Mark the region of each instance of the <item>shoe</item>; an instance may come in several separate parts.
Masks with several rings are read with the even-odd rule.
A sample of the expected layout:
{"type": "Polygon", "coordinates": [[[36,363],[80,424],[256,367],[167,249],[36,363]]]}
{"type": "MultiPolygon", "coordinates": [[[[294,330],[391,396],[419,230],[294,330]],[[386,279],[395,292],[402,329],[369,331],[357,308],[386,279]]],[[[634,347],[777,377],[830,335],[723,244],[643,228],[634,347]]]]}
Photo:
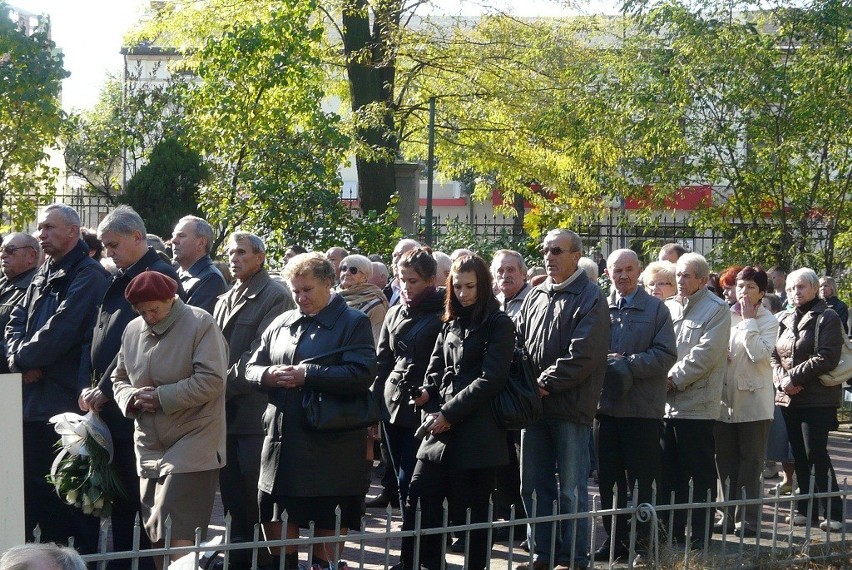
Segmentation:
{"type": "Polygon", "coordinates": [[[807,517],[803,515],[798,514],[794,515],[790,515],[785,518],[785,522],[794,526],[802,526],[806,525],[807,521],[807,517]]]}
{"type": "Polygon", "coordinates": [[[638,567],[642,567],[646,566],[647,563],[644,555],[642,554],[637,554],[633,561],[633,566],[634,568],[638,567]]]}
{"type": "Polygon", "coordinates": [[[536,559],[532,564],[527,563],[523,563],[519,564],[515,567],[515,570],[550,570],[550,564],[546,561],[540,559],[536,559]]]}
{"type": "Polygon", "coordinates": [[[732,534],[735,530],[734,525],[730,524],[726,524],[726,519],[722,518],[714,523],[713,531],[721,534],[725,529],[727,525],[727,534],[732,534]]]}
{"type": "Polygon", "coordinates": [[[381,509],[386,508],[389,504],[394,508],[399,508],[399,498],[390,496],[384,492],[376,496],[367,498],[364,503],[366,508],[377,508],[381,509]]]}
{"type": "Polygon", "coordinates": [[[791,495],[793,490],[792,483],[788,483],[784,484],[779,484],[774,487],[777,489],[779,495],[791,495]]]}
{"type": "Polygon", "coordinates": [[[520,543],[519,548],[528,553],[529,553],[529,543],[527,539],[525,539],[520,543]]]}
{"type": "Polygon", "coordinates": [[[830,530],[833,531],[839,531],[843,528],[844,524],[840,521],[834,520],[824,520],[819,524],[820,529],[826,532],[830,530]]]}
{"type": "MultiPolygon", "coordinates": [[[[595,562],[608,562],[610,559],[610,544],[605,543],[595,551],[592,556],[595,562]]],[[[616,562],[620,560],[627,560],[630,551],[622,546],[616,545],[613,554],[613,562],[616,562]]]]}
{"type": "Polygon", "coordinates": [[[451,544],[449,548],[451,552],[459,554],[463,554],[465,551],[466,540],[464,534],[463,534],[458,538],[451,544]]]}
{"type": "Polygon", "coordinates": [[[749,538],[757,536],[757,529],[753,525],[749,524],[742,524],[734,529],[734,534],[739,537],[749,538]]]}

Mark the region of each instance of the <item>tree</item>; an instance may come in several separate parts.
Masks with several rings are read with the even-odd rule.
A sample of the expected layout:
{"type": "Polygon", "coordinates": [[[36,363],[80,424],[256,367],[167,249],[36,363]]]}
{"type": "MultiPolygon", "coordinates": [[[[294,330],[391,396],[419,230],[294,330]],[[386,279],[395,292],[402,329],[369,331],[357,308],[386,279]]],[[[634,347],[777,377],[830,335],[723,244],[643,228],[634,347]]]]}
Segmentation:
{"type": "Polygon", "coordinates": [[[207,177],[207,170],[199,154],[181,144],[176,138],[170,137],[159,142],[151,152],[149,159],[129,181],[124,194],[119,197],[119,201],[127,204],[134,208],[144,220],[148,231],[160,236],[170,236],[177,221],[185,215],[200,215],[198,204],[198,189],[207,177]]]}
{"type": "Polygon", "coordinates": [[[0,106],[0,208],[13,228],[21,228],[35,217],[36,206],[50,199],[53,194],[56,172],[50,165],[47,149],[55,147],[62,123],[62,113],[59,102],[61,80],[68,75],[63,69],[61,54],[57,52],[49,34],[49,27],[46,21],[40,21],[35,28],[28,32],[10,19],[10,10],[4,1],[0,0],[0,92],[3,96],[3,102],[0,106]]]}
{"type": "Polygon", "coordinates": [[[140,81],[141,69],[135,69],[123,80],[113,75],[108,75],[100,93],[99,101],[92,109],[71,113],[66,122],[64,137],[64,159],[68,173],[90,193],[106,198],[110,204],[117,204],[126,178],[131,180],[148,160],[153,149],[168,136],[174,136],[179,130],[178,114],[170,94],[171,83],[163,85],[140,81]]]}

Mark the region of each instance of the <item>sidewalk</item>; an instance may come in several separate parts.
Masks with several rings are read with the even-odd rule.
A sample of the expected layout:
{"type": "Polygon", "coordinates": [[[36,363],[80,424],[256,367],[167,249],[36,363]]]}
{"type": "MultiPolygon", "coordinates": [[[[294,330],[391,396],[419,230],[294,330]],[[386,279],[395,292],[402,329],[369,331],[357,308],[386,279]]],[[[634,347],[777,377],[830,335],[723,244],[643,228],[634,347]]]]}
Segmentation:
{"type": "MultiPolygon", "coordinates": [[[[359,543],[348,542],[342,558],[348,561],[350,568],[362,567],[368,570],[384,570],[387,558],[388,566],[399,562],[399,540],[392,540],[388,546],[389,553],[386,559],[386,541],[383,537],[387,524],[385,510],[368,509],[364,531],[375,536],[375,540],[366,542],[362,553],[359,543]]],[[[840,486],[842,490],[848,478],[852,482],[852,431],[848,424],[830,435],[829,450],[840,486]]],[[[491,567],[498,570],[508,570],[508,543],[494,543],[491,567]]],[[[214,536],[224,534],[224,518],[218,494],[209,531],[208,540],[214,536]]],[[[789,503],[785,502],[781,508],[778,542],[779,548],[786,548],[790,527],[782,521],[789,512],[789,503]]],[[[768,549],[773,535],[769,531],[772,520],[772,508],[765,507],[763,519],[764,532],[761,541],[761,548],[768,549]]],[[[512,566],[524,561],[527,554],[519,548],[520,541],[526,537],[516,535],[512,554],[513,560],[512,566]]],[[[729,535],[723,549],[728,553],[735,553],[739,547],[739,537],[729,535]]],[[[463,556],[448,552],[447,567],[463,568],[463,556]]],[[[597,485],[589,479],[589,497],[600,509],[600,502],[597,485]]],[[[811,529],[811,543],[816,544],[825,541],[825,534],[817,528],[811,529]]],[[[595,532],[596,548],[605,538],[604,530],[598,517],[595,532]]],[[[391,521],[391,530],[401,530],[399,510],[395,508],[391,521]]],[[[804,541],[804,527],[793,527],[794,543],[804,541]]],[[[717,534],[710,554],[717,554],[723,551],[721,536],[717,534]]],[[[770,494],[780,479],[773,479],[765,482],[766,493],[770,494]]],[[[369,494],[374,495],[380,492],[378,480],[374,477],[369,494]]],[[[755,538],[744,539],[744,545],[753,548],[756,542],[755,538]]],[[[303,546],[300,553],[300,559],[306,562],[307,556],[303,546]]],[[[840,535],[833,532],[832,542],[840,541],[840,535]]],[[[607,563],[596,563],[596,567],[605,568],[607,563]]]]}

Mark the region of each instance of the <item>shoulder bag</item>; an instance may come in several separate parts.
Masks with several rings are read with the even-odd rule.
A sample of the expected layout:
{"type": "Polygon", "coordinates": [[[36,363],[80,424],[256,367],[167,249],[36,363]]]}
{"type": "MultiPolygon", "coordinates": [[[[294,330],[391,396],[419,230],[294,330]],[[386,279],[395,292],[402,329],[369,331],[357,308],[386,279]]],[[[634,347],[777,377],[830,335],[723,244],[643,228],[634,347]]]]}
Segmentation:
{"type": "MultiPolygon", "coordinates": [[[[336,432],[361,429],[377,423],[381,420],[381,411],[378,401],[369,390],[360,394],[340,394],[310,390],[305,390],[302,401],[302,405],[305,416],[305,425],[310,431],[327,432],[336,432]]],[[[310,363],[326,357],[352,350],[360,350],[368,347],[375,350],[373,345],[349,345],[302,360],[300,364],[310,363]]]]}
{"type": "Polygon", "coordinates": [[[537,378],[533,371],[528,354],[516,331],[516,341],[506,386],[492,401],[493,416],[499,428],[506,430],[517,430],[525,428],[538,420],[542,413],[542,403],[537,382],[537,378]]]}
{"type": "MultiPolygon", "coordinates": [[[[843,343],[841,347],[841,355],[838,365],[833,370],[824,373],[819,376],[820,381],[822,385],[829,387],[840,385],[852,379],[852,343],[846,335],[842,334],[843,343]]],[[[815,326],[814,349],[817,350],[819,346],[819,330],[823,317],[822,312],[818,318],[815,326]]]]}

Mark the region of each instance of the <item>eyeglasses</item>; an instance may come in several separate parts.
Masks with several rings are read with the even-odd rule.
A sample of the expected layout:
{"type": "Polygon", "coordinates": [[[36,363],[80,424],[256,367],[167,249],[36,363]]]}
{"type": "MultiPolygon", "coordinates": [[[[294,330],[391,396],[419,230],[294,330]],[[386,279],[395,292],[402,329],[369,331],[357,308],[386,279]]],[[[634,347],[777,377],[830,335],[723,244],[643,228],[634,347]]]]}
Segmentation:
{"type": "Polygon", "coordinates": [[[340,266],[340,273],[344,273],[348,271],[350,273],[353,275],[357,274],[359,270],[357,267],[353,266],[347,266],[344,265],[340,266]]]}
{"type": "Polygon", "coordinates": [[[654,288],[658,287],[659,286],[674,286],[674,284],[670,282],[653,282],[649,284],[649,287],[654,288]]]}
{"type": "Polygon", "coordinates": [[[546,256],[548,253],[552,253],[553,255],[558,256],[562,254],[570,251],[566,249],[557,246],[551,247],[544,246],[539,250],[542,256],[546,256]]]}
{"type": "Polygon", "coordinates": [[[0,251],[8,255],[13,255],[16,251],[20,249],[33,248],[33,246],[26,245],[24,246],[14,246],[9,245],[1,247],[0,251]]]}

